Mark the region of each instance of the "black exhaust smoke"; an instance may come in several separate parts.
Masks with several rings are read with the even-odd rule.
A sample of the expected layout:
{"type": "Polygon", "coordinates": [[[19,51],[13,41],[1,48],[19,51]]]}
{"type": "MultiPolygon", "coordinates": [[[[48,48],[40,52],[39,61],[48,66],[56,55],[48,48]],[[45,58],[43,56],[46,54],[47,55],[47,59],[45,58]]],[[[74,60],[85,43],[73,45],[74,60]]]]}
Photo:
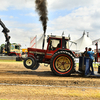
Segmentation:
{"type": "Polygon", "coordinates": [[[47,25],[48,16],[47,18],[48,11],[47,10],[47,4],[46,0],[35,0],[36,6],[36,10],[38,13],[40,17],[40,19],[39,19],[42,23],[44,34],[46,33],[47,25]]]}
{"type": "Polygon", "coordinates": [[[37,11],[40,17],[39,19],[42,23],[44,33],[44,37],[43,42],[42,49],[44,49],[45,35],[47,27],[47,23],[48,19],[47,15],[48,15],[47,7],[47,3],[46,0],[35,0],[36,7],[36,11],[37,11]]]}

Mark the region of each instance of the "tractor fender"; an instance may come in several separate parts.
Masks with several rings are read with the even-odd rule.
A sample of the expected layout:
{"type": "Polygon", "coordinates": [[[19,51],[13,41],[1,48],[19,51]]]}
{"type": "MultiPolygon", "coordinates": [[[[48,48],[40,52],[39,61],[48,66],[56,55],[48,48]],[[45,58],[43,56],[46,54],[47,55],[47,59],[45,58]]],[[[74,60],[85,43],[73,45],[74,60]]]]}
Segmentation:
{"type": "Polygon", "coordinates": [[[35,59],[37,62],[37,58],[36,60],[35,56],[31,55],[30,53],[29,56],[30,57],[31,57],[35,59]]]}
{"type": "Polygon", "coordinates": [[[54,54],[60,51],[64,51],[69,52],[73,57],[77,57],[75,55],[71,50],[70,50],[61,49],[57,50],[54,54]]]}

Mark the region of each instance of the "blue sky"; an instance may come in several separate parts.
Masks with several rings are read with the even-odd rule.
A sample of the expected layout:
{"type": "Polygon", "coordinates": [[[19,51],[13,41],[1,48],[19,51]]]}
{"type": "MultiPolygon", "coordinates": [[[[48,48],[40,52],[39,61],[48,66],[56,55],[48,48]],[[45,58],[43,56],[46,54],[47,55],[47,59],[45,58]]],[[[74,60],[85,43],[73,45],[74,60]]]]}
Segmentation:
{"type": "MultiPolygon", "coordinates": [[[[70,33],[71,39],[71,41],[79,39],[82,35],[84,30],[87,32],[89,32],[89,35],[92,40],[98,39],[99,38],[100,30],[100,23],[99,25],[100,17],[100,0],[47,0],[48,18],[49,19],[47,25],[47,35],[51,34],[51,33],[55,35],[61,35],[64,30],[65,36],[68,36],[70,33]]],[[[20,43],[22,46],[22,48],[31,46],[30,45],[30,37],[34,37],[36,34],[39,35],[43,33],[42,25],[40,21],[39,22],[39,17],[36,11],[35,10],[35,0],[16,0],[18,1],[12,0],[0,0],[0,18],[4,23],[6,26],[10,31],[10,33],[8,33],[11,37],[10,42],[13,43],[20,43]]],[[[1,44],[5,42],[5,40],[4,36],[1,31],[0,37],[1,37],[0,41],[0,45],[1,44]]],[[[1,30],[2,32],[2,28],[0,26],[0,32],[1,30]]]]}

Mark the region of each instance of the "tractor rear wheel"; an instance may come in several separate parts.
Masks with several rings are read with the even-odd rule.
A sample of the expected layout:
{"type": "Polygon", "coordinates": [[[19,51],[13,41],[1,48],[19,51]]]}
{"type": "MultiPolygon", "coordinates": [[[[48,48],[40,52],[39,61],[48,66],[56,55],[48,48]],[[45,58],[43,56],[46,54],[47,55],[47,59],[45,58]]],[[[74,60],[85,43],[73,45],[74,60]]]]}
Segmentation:
{"type": "Polygon", "coordinates": [[[64,75],[69,76],[71,74],[75,66],[75,64],[74,57],[68,52],[64,51],[60,51],[56,53],[55,53],[51,59],[50,63],[50,67],[53,73],[60,76],[66,76],[64,75]]]}

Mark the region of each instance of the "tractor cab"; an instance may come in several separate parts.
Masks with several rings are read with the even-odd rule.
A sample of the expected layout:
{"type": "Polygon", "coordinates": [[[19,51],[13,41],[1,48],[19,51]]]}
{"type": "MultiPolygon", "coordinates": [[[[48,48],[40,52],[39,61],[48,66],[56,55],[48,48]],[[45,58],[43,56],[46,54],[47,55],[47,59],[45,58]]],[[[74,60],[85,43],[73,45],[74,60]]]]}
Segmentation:
{"type": "Polygon", "coordinates": [[[70,37],[56,36],[48,35],[48,40],[47,38],[48,46],[48,50],[54,50],[58,48],[65,49],[69,49],[69,42],[68,42],[70,39],[70,37]]]}

